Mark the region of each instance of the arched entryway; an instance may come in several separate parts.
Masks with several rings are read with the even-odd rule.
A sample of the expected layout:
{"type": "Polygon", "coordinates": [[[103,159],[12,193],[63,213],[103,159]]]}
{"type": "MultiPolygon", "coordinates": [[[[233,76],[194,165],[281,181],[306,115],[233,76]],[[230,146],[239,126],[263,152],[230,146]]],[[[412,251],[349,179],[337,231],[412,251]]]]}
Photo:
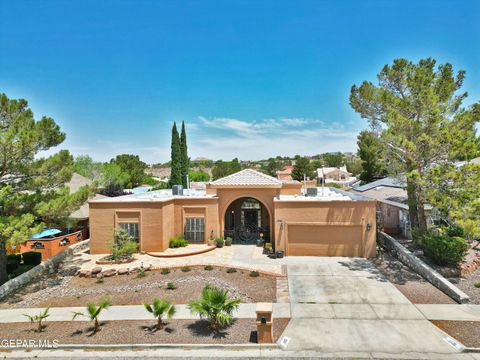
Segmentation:
{"type": "Polygon", "coordinates": [[[270,215],[267,208],[262,203],[256,199],[251,197],[242,197],[232,202],[228,207],[224,216],[224,237],[232,237],[234,244],[256,244],[257,240],[263,237],[263,240],[270,241],[270,215]]]}

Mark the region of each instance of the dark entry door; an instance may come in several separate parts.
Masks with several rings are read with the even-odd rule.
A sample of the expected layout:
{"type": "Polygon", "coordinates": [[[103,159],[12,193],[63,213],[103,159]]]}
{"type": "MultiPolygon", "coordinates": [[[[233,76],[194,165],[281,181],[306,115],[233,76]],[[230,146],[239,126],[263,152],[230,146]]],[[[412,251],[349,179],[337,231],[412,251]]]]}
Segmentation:
{"type": "Polygon", "coordinates": [[[243,221],[240,225],[235,228],[234,239],[234,243],[239,244],[255,244],[259,237],[258,218],[258,210],[252,209],[243,210],[243,221]]]}

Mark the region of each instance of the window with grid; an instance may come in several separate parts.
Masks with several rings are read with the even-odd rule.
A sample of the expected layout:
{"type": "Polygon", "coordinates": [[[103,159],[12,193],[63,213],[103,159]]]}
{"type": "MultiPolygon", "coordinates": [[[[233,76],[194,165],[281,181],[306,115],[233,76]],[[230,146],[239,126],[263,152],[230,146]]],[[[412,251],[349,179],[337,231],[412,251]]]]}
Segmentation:
{"type": "Polygon", "coordinates": [[[139,242],[139,224],[137,223],[120,223],[119,226],[123,229],[127,231],[129,235],[133,238],[134,241],[139,242]]]}
{"type": "Polygon", "coordinates": [[[184,232],[184,236],[187,241],[192,242],[204,242],[204,236],[205,232],[204,227],[204,218],[186,218],[185,223],[184,232]]]}

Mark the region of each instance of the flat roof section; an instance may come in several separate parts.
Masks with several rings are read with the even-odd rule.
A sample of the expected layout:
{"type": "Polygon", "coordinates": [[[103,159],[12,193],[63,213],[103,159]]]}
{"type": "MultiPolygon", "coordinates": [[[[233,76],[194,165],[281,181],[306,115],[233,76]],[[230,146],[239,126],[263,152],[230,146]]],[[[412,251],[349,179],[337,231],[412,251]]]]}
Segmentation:
{"type": "Polygon", "coordinates": [[[317,187],[317,196],[293,195],[281,195],[274,200],[277,201],[300,201],[304,202],[321,201],[338,201],[373,200],[363,196],[354,194],[343,191],[335,188],[325,187],[317,187]]]}
{"type": "Polygon", "coordinates": [[[142,193],[132,194],[115,197],[110,197],[102,199],[98,199],[90,200],[89,203],[106,203],[129,202],[137,202],[160,201],[158,202],[167,201],[173,199],[185,199],[200,198],[202,199],[215,198],[217,195],[207,194],[204,189],[184,189],[183,191],[184,195],[173,195],[171,189],[161,189],[163,190],[148,191],[150,192],[142,193]]]}

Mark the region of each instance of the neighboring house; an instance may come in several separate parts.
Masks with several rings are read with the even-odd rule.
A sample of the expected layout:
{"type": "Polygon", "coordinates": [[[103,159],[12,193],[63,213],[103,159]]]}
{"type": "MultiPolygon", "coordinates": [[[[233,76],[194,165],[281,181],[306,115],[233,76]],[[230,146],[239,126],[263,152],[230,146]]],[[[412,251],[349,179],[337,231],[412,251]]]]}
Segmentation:
{"type": "Polygon", "coordinates": [[[287,166],[282,167],[282,169],[276,172],[277,176],[277,179],[284,181],[289,181],[293,179],[291,174],[293,170],[294,166],[289,165],[287,166]]]}
{"type": "Polygon", "coordinates": [[[212,238],[230,236],[235,244],[255,245],[260,237],[270,242],[276,251],[284,251],[286,255],[350,256],[373,257],[376,251],[375,229],[376,225],[376,201],[328,187],[308,189],[308,196],[304,196],[304,184],[296,181],[285,182],[252,169],[247,169],[206,184],[205,189],[188,189],[173,196],[172,190],[159,190],[141,194],[136,194],[90,201],[90,252],[94,254],[109,253],[108,243],[116,227],[123,227],[139,244],[139,251],[148,253],[165,251],[168,247],[170,238],[183,234],[189,242],[201,244],[212,238]]]}
{"type": "MultiPolygon", "coordinates": [[[[394,235],[400,235],[406,238],[411,238],[411,232],[409,218],[409,210],[407,202],[408,198],[406,188],[406,183],[402,180],[392,177],[388,177],[383,179],[377,180],[367,184],[355,187],[348,192],[378,200],[381,213],[381,223],[385,232],[394,235]]],[[[425,207],[426,214],[430,223],[431,206],[427,205],[425,207]]]]}
{"type": "Polygon", "coordinates": [[[171,168],[169,167],[151,167],[146,171],[156,179],[163,182],[168,182],[170,178],[171,172],[171,168]]]}
{"type": "Polygon", "coordinates": [[[341,167],[325,167],[317,169],[317,177],[321,180],[325,179],[325,184],[334,183],[340,185],[344,187],[348,187],[359,181],[356,177],[352,176],[352,173],[347,172],[346,165],[341,167]]]}

